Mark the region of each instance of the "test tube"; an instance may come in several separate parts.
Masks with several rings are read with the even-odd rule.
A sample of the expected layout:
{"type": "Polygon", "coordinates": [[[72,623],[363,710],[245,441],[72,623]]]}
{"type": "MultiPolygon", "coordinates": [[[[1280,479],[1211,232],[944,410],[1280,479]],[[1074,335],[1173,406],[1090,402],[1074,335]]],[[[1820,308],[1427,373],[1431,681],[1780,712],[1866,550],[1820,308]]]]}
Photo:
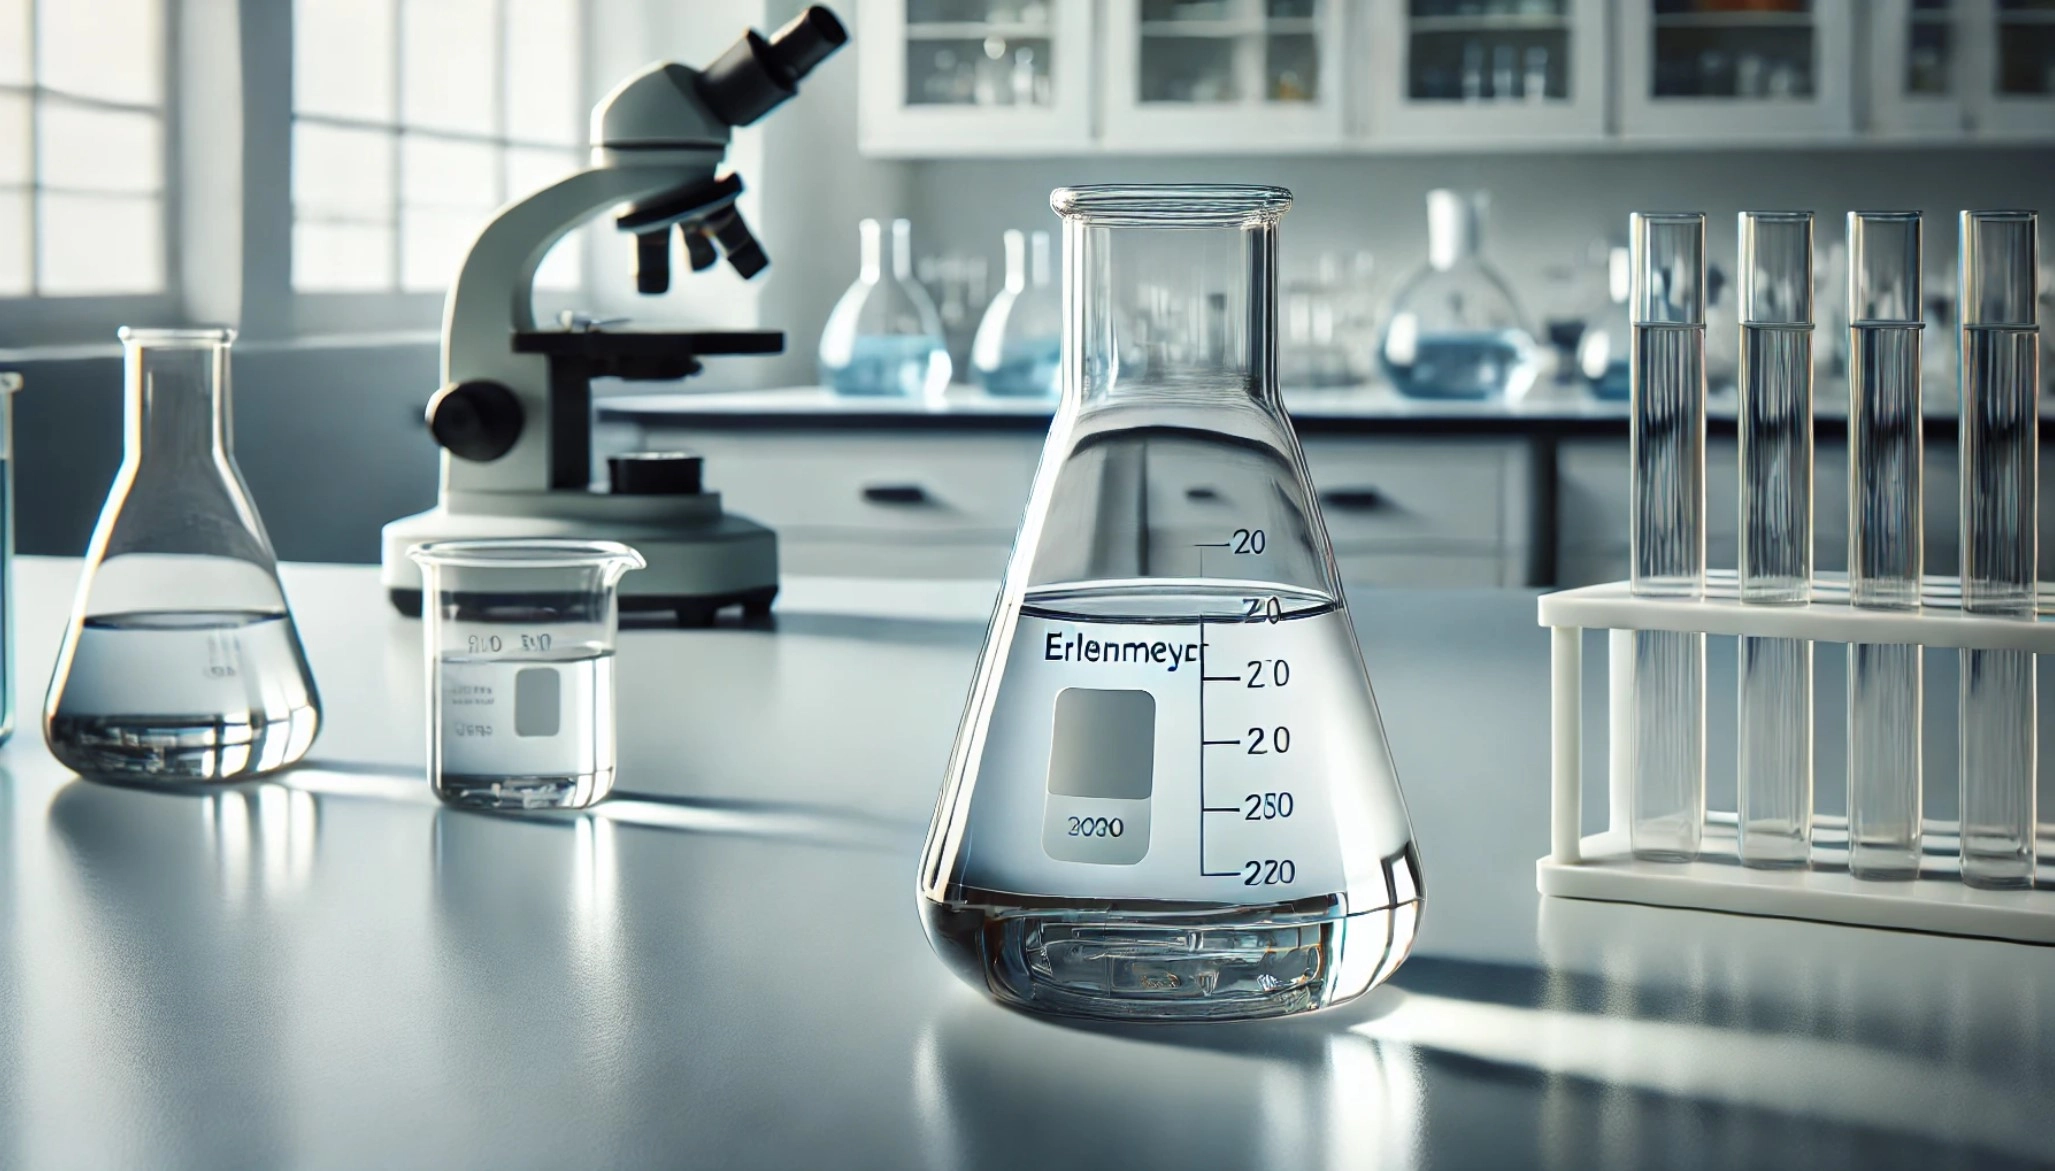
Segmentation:
{"type": "MultiPolygon", "coordinates": [[[[1858,212],[1848,214],[1849,422],[1849,585],[1851,605],[1865,609],[1918,610],[1923,560],[1922,505],[1922,218],[1919,212],[1858,212]]],[[[1922,848],[1923,773],[1922,768],[1923,663],[1918,645],[1850,643],[1848,650],[1848,867],[1857,879],[1896,880],[1917,878],[1922,848]]]]}
{"type": "MultiPolygon", "coordinates": [[[[1966,612],[2031,618],[2034,613],[2037,571],[2037,493],[2039,369],[2037,215],[2023,211],[1964,212],[1960,229],[1960,415],[1962,606],[1966,612]]],[[[1960,682],[1960,862],[1963,882],[1977,887],[2012,888],[2032,885],[2035,867],[2036,705],[2034,659],[2030,651],[1964,650],[1960,682]]]]}
{"type": "MultiPolygon", "coordinates": [[[[1811,212],[1742,212],[1739,218],[1740,330],[1739,404],[1740,520],[1739,597],[1745,605],[1791,605],[1809,602],[1812,572],[1812,437],[1813,217],[1811,212]]],[[[1812,645],[1809,640],[1744,636],[1738,639],[1737,796],[1738,856],[1744,866],[1800,867],[1809,861],[1813,796],[1812,747],[1812,645]]]]}
{"type": "MultiPolygon", "coordinates": [[[[1631,591],[1638,596],[1696,599],[1704,595],[1705,519],[1704,215],[1697,213],[1635,213],[1631,218],[1631,591]]],[[[1697,857],[1703,833],[1705,780],[1705,636],[1700,633],[1637,631],[1634,636],[1630,845],[1637,858],[1682,862],[1697,857]]]]}

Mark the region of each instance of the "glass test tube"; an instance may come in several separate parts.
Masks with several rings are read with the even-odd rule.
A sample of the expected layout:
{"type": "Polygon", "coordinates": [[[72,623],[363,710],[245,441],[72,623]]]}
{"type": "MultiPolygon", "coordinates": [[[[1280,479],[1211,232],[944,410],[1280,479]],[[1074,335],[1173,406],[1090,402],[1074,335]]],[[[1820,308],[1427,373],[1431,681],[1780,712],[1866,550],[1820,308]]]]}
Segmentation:
{"type": "MultiPolygon", "coordinates": [[[[1740,371],[1739,376],[1740,531],[1739,590],[1743,604],[1789,605],[1809,602],[1812,572],[1812,447],[1813,217],[1810,212],[1742,212],[1739,218],[1740,371]]],[[[1803,866],[1809,860],[1813,797],[1812,644],[1809,640],[1742,636],[1738,639],[1737,798],[1738,855],[1743,865],[1765,867],[1803,866]]]]}
{"type": "MultiPolygon", "coordinates": [[[[1696,599],[1704,595],[1705,517],[1704,215],[1695,213],[1667,214],[1635,213],[1631,218],[1631,590],[1641,596],[1696,599]]],[[[1705,781],[1705,635],[1639,630],[1634,633],[1632,759],[1630,843],[1636,857],[1667,862],[1696,857],[1703,833],[1705,781]]]]}
{"type": "MultiPolygon", "coordinates": [[[[1922,502],[1922,218],[1919,212],[1852,212],[1848,214],[1850,355],[1848,572],[1851,605],[1868,609],[1917,610],[1921,604],[1923,561],[1922,502]]],[[[1918,874],[1922,845],[1923,660],[1918,645],[1850,643],[1848,650],[1848,866],[1858,879],[1912,879],[1918,874]]]]}
{"type": "MultiPolygon", "coordinates": [[[[1964,611],[2031,618],[2034,614],[2037,571],[2037,506],[2039,339],[2037,323],[2037,215],[2022,211],[1962,212],[1960,230],[1961,327],[1960,332],[1961,592],[1964,611]]],[[[1975,886],[2000,888],[2032,885],[2035,870],[2036,688],[2033,654],[2020,650],[1967,650],[1962,653],[1960,692],[1960,859],[1963,882],[1975,886]]]]}

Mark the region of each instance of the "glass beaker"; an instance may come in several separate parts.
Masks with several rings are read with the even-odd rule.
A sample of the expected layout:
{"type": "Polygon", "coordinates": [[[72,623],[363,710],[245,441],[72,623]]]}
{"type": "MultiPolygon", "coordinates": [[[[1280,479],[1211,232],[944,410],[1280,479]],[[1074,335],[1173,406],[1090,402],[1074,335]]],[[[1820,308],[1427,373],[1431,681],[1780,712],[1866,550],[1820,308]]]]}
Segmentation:
{"type": "Polygon", "coordinates": [[[81,774],[163,783],[220,781],[259,775],[294,763],[307,753],[320,725],[320,702],[277,573],[273,548],[232,456],[229,387],[230,329],[123,330],[126,405],[124,458],[91,540],[75,605],[46,698],[45,733],[52,755],[81,774]]]}
{"type": "Polygon", "coordinates": [[[1029,235],[1010,229],[1003,236],[1006,264],[1005,285],[990,303],[975,333],[970,356],[974,375],[988,394],[1010,396],[1054,396],[1058,391],[1059,354],[1061,339],[1061,298],[1050,271],[1050,237],[1040,230],[1029,235]]]}
{"type": "Polygon", "coordinates": [[[1417,928],[1421,890],[1412,834],[1318,505],[1277,387],[1277,224],[1292,198],[1281,188],[1231,186],[1095,186],[1057,189],[1051,203],[1064,219],[1064,389],[964,713],[923,856],[919,898],[931,943],[965,978],[1004,1002],[1045,1012],[1129,1019],[1223,1019],[1295,1013],[1349,1000],[1385,977],[1405,958],[1417,928]]]}
{"type": "Polygon", "coordinates": [[[884,265],[881,225],[874,218],[860,221],[860,268],[858,276],[836,303],[823,330],[819,348],[820,376],[823,384],[842,394],[923,397],[937,396],[947,388],[952,371],[941,320],[931,298],[914,278],[909,220],[892,220],[892,261],[889,273],[884,265]]]}
{"type": "Polygon", "coordinates": [[[422,572],[429,707],[428,778],[438,798],[453,805],[502,809],[583,808],[603,799],[613,786],[616,768],[615,656],[619,579],[646,564],[634,549],[614,542],[548,539],[492,539],[431,542],[408,550],[422,572]]]}
{"type": "Polygon", "coordinates": [[[1505,280],[1481,253],[1485,194],[1440,189],[1428,193],[1429,263],[1399,286],[1380,346],[1381,365],[1397,390],[1410,397],[1453,399],[1520,398],[1531,388],[1539,372],[1539,358],[1524,316],[1505,280]]]}

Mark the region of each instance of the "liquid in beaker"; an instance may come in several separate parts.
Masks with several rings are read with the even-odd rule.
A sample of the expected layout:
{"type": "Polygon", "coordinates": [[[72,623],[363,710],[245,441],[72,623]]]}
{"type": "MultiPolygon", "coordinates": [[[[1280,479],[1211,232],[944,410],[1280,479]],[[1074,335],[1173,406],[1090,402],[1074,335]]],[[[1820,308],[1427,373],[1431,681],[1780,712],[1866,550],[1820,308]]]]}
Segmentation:
{"type": "Polygon", "coordinates": [[[126,378],[125,457],[92,539],[76,604],[46,700],[45,735],[54,757],[82,774],[156,782],[218,781],[257,775],[291,764],[306,755],[320,724],[319,700],[277,573],[272,547],[233,460],[229,441],[228,330],[123,330],[126,378]]]}
{"type": "Polygon", "coordinates": [[[479,540],[429,543],[409,551],[423,570],[429,702],[429,779],[438,796],[451,804],[491,808],[582,808],[603,799],[613,786],[616,771],[615,656],[618,579],[644,562],[631,548],[609,542],[539,540],[479,540]]]}
{"type": "Polygon", "coordinates": [[[1067,322],[1063,398],[990,631],[924,854],[920,899],[931,942],[964,977],[1002,1001],[1038,1011],[1129,1019],[1220,1019],[1291,1014],[1348,1000],[1384,978],[1406,957],[1417,927],[1422,889],[1409,824],[1310,480],[1275,388],[1275,228],[1291,197],[1279,188],[1063,188],[1052,200],[1063,217],[1067,322]]]}

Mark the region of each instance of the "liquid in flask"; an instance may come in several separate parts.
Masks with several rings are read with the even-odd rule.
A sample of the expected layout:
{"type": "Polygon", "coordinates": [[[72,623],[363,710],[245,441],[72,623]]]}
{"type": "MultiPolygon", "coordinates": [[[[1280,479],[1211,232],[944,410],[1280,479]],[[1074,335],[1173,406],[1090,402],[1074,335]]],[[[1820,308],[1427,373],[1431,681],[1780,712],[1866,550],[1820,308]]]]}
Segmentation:
{"type": "Polygon", "coordinates": [[[931,942],[962,976],[1003,1002],[1035,1011],[1124,1019],[1194,1020],[1278,1016],[1352,999],[1389,975],[1410,951],[1423,894],[1410,825],[1302,454],[1275,391],[1276,226],[1291,199],[1281,188],[1184,186],[1059,188],[1051,201],[1064,220],[1064,394],[969,697],[923,858],[919,897],[931,942]]]}
{"type": "Polygon", "coordinates": [[[44,733],[54,757],[81,774],[148,783],[207,782],[261,775],[303,758],[319,727],[319,699],[276,572],[275,555],[229,450],[228,353],[231,330],[125,331],[126,410],[124,459],[93,536],[75,607],[46,700],[44,733]]]}

